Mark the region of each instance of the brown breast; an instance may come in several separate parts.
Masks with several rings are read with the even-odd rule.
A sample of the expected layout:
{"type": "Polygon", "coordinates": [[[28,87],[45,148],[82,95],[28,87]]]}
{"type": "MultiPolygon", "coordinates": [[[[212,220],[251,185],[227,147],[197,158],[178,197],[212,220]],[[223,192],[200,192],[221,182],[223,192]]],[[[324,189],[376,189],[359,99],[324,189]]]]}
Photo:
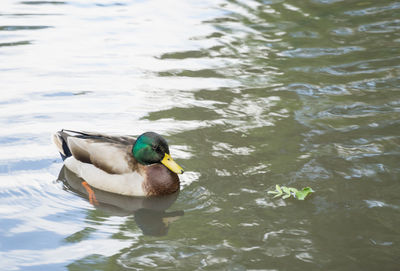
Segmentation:
{"type": "Polygon", "coordinates": [[[179,178],[177,174],[171,171],[162,164],[154,164],[145,167],[144,174],[145,178],[144,183],[145,190],[147,191],[149,196],[152,195],[164,195],[171,194],[179,190],[180,184],[179,178]]]}

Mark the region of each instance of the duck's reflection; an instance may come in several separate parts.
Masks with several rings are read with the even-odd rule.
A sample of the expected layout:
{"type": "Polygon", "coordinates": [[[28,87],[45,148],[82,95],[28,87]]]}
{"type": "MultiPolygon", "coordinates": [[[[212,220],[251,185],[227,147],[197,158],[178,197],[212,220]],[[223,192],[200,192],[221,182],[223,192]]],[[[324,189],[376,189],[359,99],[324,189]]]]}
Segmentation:
{"type": "MultiPolygon", "coordinates": [[[[95,207],[105,211],[114,215],[129,215],[133,214],[135,220],[138,226],[145,235],[162,236],[167,234],[170,224],[181,217],[185,213],[182,211],[176,211],[168,212],[166,211],[176,200],[179,194],[179,191],[167,196],[143,197],[133,197],[120,195],[92,188],[95,194],[96,200],[97,201],[95,207]]],[[[67,190],[71,191],[88,200],[88,193],[82,184],[83,180],[70,170],[63,166],[59,173],[58,180],[62,182],[67,190]]]]}

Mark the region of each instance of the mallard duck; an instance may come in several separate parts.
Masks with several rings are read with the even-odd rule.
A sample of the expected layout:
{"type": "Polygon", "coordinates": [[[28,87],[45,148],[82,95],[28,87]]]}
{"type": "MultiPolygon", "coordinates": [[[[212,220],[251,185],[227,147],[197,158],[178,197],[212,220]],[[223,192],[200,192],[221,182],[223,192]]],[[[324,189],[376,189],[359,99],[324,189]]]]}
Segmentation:
{"type": "Polygon", "coordinates": [[[88,192],[91,203],[96,203],[94,192],[89,188],[91,186],[101,190],[123,195],[134,196],[143,196],[164,195],[173,193],[179,190],[180,183],[178,175],[184,172],[182,168],[171,158],[167,141],[157,133],[151,132],[144,133],[135,139],[133,136],[111,136],[98,133],[74,131],[70,130],[61,130],[53,135],[53,140],[59,151],[64,161],[66,167],[85,181],[82,184],[88,192]]]}

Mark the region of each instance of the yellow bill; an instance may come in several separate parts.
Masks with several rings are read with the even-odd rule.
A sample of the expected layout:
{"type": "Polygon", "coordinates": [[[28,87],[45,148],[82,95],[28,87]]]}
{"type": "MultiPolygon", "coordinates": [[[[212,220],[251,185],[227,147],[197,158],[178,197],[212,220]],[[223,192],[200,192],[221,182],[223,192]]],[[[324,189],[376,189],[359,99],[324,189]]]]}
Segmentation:
{"type": "Polygon", "coordinates": [[[173,172],[178,174],[182,174],[184,171],[171,157],[169,154],[165,153],[165,155],[161,162],[164,165],[173,172]]]}
{"type": "Polygon", "coordinates": [[[168,227],[169,225],[180,218],[180,216],[175,216],[177,217],[166,217],[162,218],[162,221],[164,225],[168,227]]]}

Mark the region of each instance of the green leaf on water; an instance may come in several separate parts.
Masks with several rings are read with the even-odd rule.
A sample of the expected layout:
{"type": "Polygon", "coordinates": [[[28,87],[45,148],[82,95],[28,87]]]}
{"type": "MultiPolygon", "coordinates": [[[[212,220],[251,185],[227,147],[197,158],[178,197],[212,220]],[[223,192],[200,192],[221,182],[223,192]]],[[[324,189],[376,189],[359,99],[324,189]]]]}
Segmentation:
{"type": "Polygon", "coordinates": [[[272,198],[280,197],[283,193],[279,185],[276,185],[276,191],[268,191],[267,193],[271,194],[275,194],[276,195],[272,198]]]}
{"type": "Polygon", "coordinates": [[[282,196],[282,199],[285,199],[290,197],[290,194],[284,194],[286,195],[282,196]]]}
{"type": "Polygon", "coordinates": [[[282,190],[285,194],[289,194],[290,196],[290,189],[288,187],[284,186],[282,186],[282,190]]]}
{"type": "Polygon", "coordinates": [[[315,192],[313,189],[309,187],[306,187],[301,190],[296,192],[295,194],[297,199],[300,200],[304,200],[308,194],[315,192]]]}
{"type": "Polygon", "coordinates": [[[278,194],[273,197],[274,198],[276,198],[282,196],[282,194],[278,194]]]}
{"type": "Polygon", "coordinates": [[[315,192],[312,188],[308,187],[305,187],[300,190],[297,189],[292,187],[280,186],[278,184],[275,186],[276,190],[274,191],[267,191],[268,194],[273,194],[274,196],[273,198],[281,197],[282,195],[282,199],[286,199],[292,196],[298,199],[299,200],[304,200],[307,196],[309,194],[315,192]]]}

